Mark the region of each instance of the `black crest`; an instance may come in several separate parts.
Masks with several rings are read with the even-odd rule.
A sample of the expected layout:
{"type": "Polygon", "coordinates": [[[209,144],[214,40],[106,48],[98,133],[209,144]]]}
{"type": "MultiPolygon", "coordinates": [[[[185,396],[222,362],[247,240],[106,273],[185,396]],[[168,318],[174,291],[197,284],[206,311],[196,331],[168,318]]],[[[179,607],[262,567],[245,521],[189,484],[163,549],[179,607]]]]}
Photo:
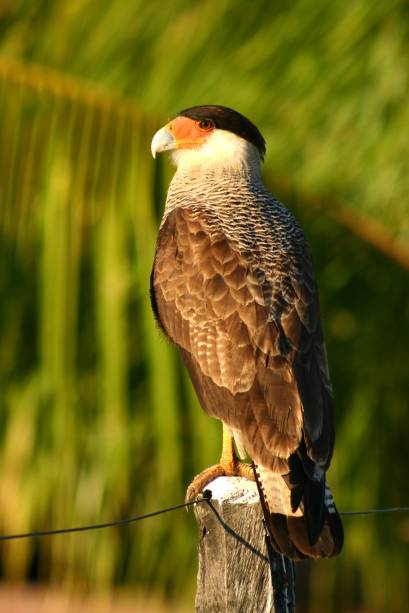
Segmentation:
{"type": "Polygon", "coordinates": [[[188,117],[195,120],[203,120],[207,119],[212,120],[217,128],[229,131],[243,138],[253,144],[259,150],[262,160],[266,150],[265,141],[262,135],[256,126],[242,114],[227,107],[216,105],[202,105],[188,108],[181,111],[178,115],[188,117]]]}

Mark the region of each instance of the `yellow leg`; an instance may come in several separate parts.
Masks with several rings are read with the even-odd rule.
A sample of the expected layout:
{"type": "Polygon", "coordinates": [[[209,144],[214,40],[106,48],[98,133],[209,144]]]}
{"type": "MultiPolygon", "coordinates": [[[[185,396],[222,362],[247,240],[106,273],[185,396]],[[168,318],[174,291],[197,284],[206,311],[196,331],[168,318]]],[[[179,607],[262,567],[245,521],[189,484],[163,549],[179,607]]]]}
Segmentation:
{"type": "Polygon", "coordinates": [[[194,500],[205,487],[208,484],[219,476],[239,476],[254,480],[254,477],[251,465],[238,459],[234,447],[234,440],[228,428],[223,423],[223,434],[222,451],[219,463],[207,468],[195,477],[189,486],[186,493],[186,501],[194,500]]]}

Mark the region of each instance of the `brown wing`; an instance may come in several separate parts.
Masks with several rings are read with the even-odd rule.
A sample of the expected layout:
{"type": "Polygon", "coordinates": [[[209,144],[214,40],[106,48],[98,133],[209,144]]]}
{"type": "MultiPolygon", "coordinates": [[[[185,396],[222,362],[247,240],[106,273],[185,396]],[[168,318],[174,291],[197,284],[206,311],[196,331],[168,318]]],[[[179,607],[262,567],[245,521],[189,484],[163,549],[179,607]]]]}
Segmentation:
{"type": "Polygon", "coordinates": [[[298,266],[283,266],[281,271],[263,270],[261,261],[254,261],[254,255],[240,252],[221,234],[214,231],[204,217],[199,218],[187,209],[176,209],[168,217],[160,231],[152,279],[152,292],[154,308],[161,325],[172,341],[180,347],[203,408],[209,414],[220,419],[239,435],[248,452],[258,463],[277,471],[286,472],[288,458],[300,445],[304,437],[308,455],[325,469],[330,459],[333,443],[330,390],[319,312],[318,299],[310,258],[306,246],[298,254],[298,266]]]}

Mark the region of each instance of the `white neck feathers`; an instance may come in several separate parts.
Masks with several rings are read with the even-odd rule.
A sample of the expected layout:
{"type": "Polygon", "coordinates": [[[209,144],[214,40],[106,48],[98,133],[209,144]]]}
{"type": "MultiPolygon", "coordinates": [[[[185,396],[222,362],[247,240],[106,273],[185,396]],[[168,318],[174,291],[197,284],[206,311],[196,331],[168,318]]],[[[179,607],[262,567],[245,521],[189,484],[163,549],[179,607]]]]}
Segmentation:
{"type": "Polygon", "coordinates": [[[251,143],[231,132],[219,129],[216,129],[199,148],[179,149],[172,152],[172,159],[178,171],[187,172],[198,172],[210,170],[223,173],[227,172],[243,174],[253,174],[260,175],[260,168],[261,160],[260,155],[256,147],[251,143]]]}

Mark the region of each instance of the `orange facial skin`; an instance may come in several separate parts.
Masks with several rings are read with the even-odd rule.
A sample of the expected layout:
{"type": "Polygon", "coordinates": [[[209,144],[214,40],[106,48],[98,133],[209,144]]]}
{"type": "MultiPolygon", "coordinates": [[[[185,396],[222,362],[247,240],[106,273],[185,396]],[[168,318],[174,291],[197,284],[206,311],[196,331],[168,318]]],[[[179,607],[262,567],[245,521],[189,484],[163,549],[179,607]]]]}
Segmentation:
{"type": "Polygon", "coordinates": [[[168,123],[165,128],[174,138],[176,142],[176,148],[179,149],[185,148],[200,147],[209,136],[215,129],[214,123],[210,120],[196,120],[183,116],[179,116],[168,123]]]}

